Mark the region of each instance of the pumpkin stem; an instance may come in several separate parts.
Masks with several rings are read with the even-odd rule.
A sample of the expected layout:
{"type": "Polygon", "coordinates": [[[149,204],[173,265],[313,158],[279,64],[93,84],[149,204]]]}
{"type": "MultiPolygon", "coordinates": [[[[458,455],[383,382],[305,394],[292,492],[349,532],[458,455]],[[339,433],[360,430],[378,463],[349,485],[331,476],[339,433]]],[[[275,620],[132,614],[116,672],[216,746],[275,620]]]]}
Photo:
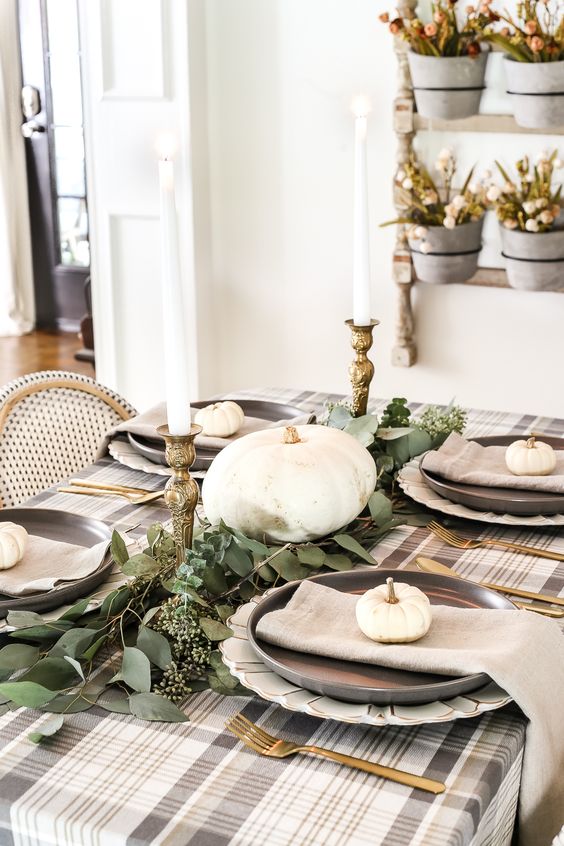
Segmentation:
{"type": "Polygon", "coordinates": [[[292,444],[301,442],[301,439],[297,430],[295,426],[287,426],[284,431],[283,438],[283,444],[292,444]]]}
{"type": "Polygon", "coordinates": [[[387,603],[392,604],[397,604],[399,601],[395,593],[394,588],[393,578],[389,576],[386,580],[388,590],[388,594],[386,600],[387,603]]]}
{"type": "Polygon", "coordinates": [[[536,437],[532,436],[527,439],[526,443],[526,447],[529,449],[533,449],[535,446],[535,438],[536,437]]]}

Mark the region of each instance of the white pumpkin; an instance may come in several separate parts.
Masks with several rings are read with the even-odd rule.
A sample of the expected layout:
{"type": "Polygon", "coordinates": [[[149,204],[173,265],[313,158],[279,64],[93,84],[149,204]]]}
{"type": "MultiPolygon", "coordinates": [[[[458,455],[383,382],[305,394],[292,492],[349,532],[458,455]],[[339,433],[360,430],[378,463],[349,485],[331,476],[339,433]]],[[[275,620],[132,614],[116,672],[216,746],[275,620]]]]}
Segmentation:
{"type": "Polygon", "coordinates": [[[384,643],[397,643],[414,641],[422,637],[429,629],[433,618],[429,598],[417,587],[404,583],[394,583],[390,576],[385,583],[366,592],[358,601],[356,607],[356,618],[361,631],[372,640],[384,643]]]}
{"type": "Polygon", "coordinates": [[[25,528],[12,522],[0,522],[0,569],[9,569],[18,563],[23,557],[27,544],[28,534],[25,528]]]}
{"type": "Polygon", "coordinates": [[[233,401],[224,401],[211,404],[198,411],[195,416],[195,423],[201,426],[204,435],[215,437],[228,437],[236,433],[240,428],[243,423],[245,415],[241,407],[233,401]]]}
{"type": "Polygon", "coordinates": [[[318,425],[304,425],[299,427],[271,428],[248,434],[224,448],[214,460],[205,477],[202,490],[204,510],[212,524],[222,521],[251,537],[286,542],[303,542],[321,537],[346,525],[364,509],[376,485],[375,463],[367,450],[352,436],[337,429],[318,425]]]}
{"type": "Polygon", "coordinates": [[[526,440],[518,440],[508,446],[505,455],[505,461],[508,468],[514,475],[523,476],[543,476],[552,473],[556,465],[556,453],[550,445],[531,437],[526,440]]]}

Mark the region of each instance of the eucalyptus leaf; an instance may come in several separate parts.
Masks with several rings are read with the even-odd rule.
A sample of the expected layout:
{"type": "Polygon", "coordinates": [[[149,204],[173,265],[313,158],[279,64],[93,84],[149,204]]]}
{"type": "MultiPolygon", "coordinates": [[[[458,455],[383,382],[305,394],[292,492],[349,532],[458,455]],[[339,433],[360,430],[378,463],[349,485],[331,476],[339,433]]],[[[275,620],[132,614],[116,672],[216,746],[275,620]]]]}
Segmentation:
{"type": "Polygon", "coordinates": [[[265,558],[268,554],[268,548],[266,545],[255,539],[248,538],[241,532],[228,526],[222,521],[220,523],[220,527],[237,539],[244,547],[265,558]]]}
{"type": "Polygon", "coordinates": [[[160,568],[159,561],[143,553],[138,553],[130,558],[123,564],[121,568],[125,575],[132,576],[153,576],[157,574],[160,568]]]}
{"type": "Polygon", "coordinates": [[[297,555],[299,562],[310,567],[319,568],[323,566],[325,562],[326,554],[320,547],[309,545],[306,545],[297,547],[297,555]]]}
{"type": "Polygon", "coordinates": [[[101,618],[108,618],[120,614],[127,605],[130,598],[130,591],[128,586],[125,585],[109,593],[104,600],[99,613],[101,618]]]}
{"type": "Polygon", "coordinates": [[[117,564],[122,568],[129,558],[129,554],[125,543],[122,537],[118,531],[114,530],[112,534],[111,545],[111,552],[113,557],[117,564]]]}
{"type": "Polygon", "coordinates": [[[225,575],[220,566],[216,565],[208,568],[203,572],[202,576],[204,584],[207,590],[214,595],[220,595],[228,590],[228,586],[225,575]]]}
{"type": "Polygon", "coordinates": [[[141,719],[152,721],[171,722],[184,722],[188,721],[188,717],[173,703],[164,697],[153,693],[138,693],[130,696],[129,701],[131,714],[141,719]]]}
{"type": "Polygon", "coordinates": [[[413,431],[413,427],[385,427],[383,428],[379,428],[376,433],[377,438],[387,441],[393,441],[408,435],[413,431]]]}
{"type": "Polygon", "coordinates": [[[51,657],[62,657],[67,655],[73,658],[82,655],[84,651],[88,648],[97,634],[96,630],[78,627],[65,632],[51,648],[49,653],[51,657]]]}
{"type": "Polygon", "coordinates": [[[402,467],[406,462],[410,460],[411,456],[409,445],[409,437],[407,435],[394,440],[389,440],[386,445],[387,453],[393,458],[396,469],[402,467]]]}
{"type": "Polygon", "coordinates": [[[33,682],[58,693],[77,684],[81,675],[74,666],[62,657],[53,657],[47,656],[36,663],[19,678],[17,682],[33,682]]]}
{"type": "Polygon", "coordinates": [[[85,597],[77,603],[69,608],[66,612],[61,615],[60,620],[67,620],[76,621],[84,614],[91,601],[91,597],[85,597]]]}
{"type": "Polygon", "coordinates": [[[152,549],[161,536],[163,531],[163,527],[161,523],[154,523],[148,528],[147,533],[147,541],[149,545],[152,549]]]}
{"type": "Polygon", "coordinates": [[[30,667],[38,660],[40,652],[38,647],[26,644],[10,644],[0,649],[0,669],[18,670],[30,667]]]}
{"type": "Polygon", "coordinates": [[[220,604],[215,606],[215,609],[218,614],[223,622],[229,618],[233,613],[233,608],[228,604],[220,604]]]}
{"type": "Polygon", "coordinates": [[[159,611],[159,606],[154,606],[156,607],[149,608],[144,615],[142,619],[142,624],[147,625],[150,621],[159,611]]]}
{"type": "Polygon", "coordinates": [[[427,432],[421,429],[414,428],[408,436],[408,446],[409,444],[410,457],[415,457],[425,452],[431,448],[432,444],[432,438],[427,432]]]}
{"type": "Polygon", "coordinates": [[[224,556],[224,564],[240,577],[246,577],[253,571],[253,561],[249,551],[244,549],[234,541],[229,546],[225,551],[224,556]]]}
{"type": "Polygon", "coordinates": [[[151,679],[150,662],[146,655],[139,649],[135,647],[126,646],[123,651],[122,667],[120,673],[121,677],[125,683],[135,691],[144,692],[150,691],[151,685],[151,679]]]}
{"type": "Polygon", "coordinates": [[[60,638],[61,634],[66,631],[71,629],[73,625],[72,621],[64,621],[60,620],[52,623],[47,623],[43,625],[32,626],[28,628],[19,629],[9,634],[9,637],[19,640],[30,641],[46,642],[60,638]]]}
{"type": "Polygon", "coordinates": [[[64,660],[66,660],[74,669],[77,674],[85,681],[84,673],[80,664],[76,659],[71,657],[67,655],[68,656],[64,656],[64,660]]]}
{"type": "Polygon", "coordinates": [[[342,429],[353,419],[351,412],[349,409],[342,405],[337,404],[330,411],[327,421],[327,425],[330,427],[342,429]]]}
{"type": "Polygon", "coordinates": [[[233,630],[220,622],[211,618],[201,617],[199,621],[200,626],[205,635],[213,642],[225,640],[233,635],[233,630]]]}
{"type": "Polygon", "coordinates": [[[276,572],[269,564],[264,564],[258,568],[258,574],[264,581],[268,583],[272,583],[278,578],[278,574],[276,572]]]}
{"type": "Polygon", "coordinates": [[[47,737],[51,737],[59,731],[63,725],[64,717],[62,714],[57,714],[48,718],[42,722],[40,728],[28,733],[27,737],[34,743],[39,743],[47,737]]]}
{"type": "Polygon", "coordinates": [[[44,618],[39,614],[33,611],[15,610],[9,612],[7,616],[7,623],[11,626],[18,628],[32,627],[44,624],[44,618]]]}
{"type": "Polygon", "coordinates": [[[92,661],[95,656],[105,643],[108,636],[105,634],[95,640],[82,654],[83,658],[88,661],[92,661]]]}
{"type": "MultiPolygon", "coordinates": [[[[309,572],[308,568],[300,565],[298,557],[290,549],[285,549],[274,557],[268,564],[286,581],[291,581],[301,579],[308,576],[309,572]]],[[[273,548],[270,552],[275,552],[277,548],[273,548]]]]}
{"type": "Polygon", "coordinates": [[[376,416],[370,414],[366,414],[352,419],[345,427],[344,431],[352,435],[356,435],[360,433],[367,433],[374,435],[378,429],[378,420],[376,416]]]}
{"type": "Polygon", "coordinates": [[[327,554],[325,560],[325,565],[332,570],[341,571],[352,570],[353,564],[350,558],[342,554],[327,554]]]}
{"type": "Polygon", "coordinates": [[[70,693],[56,696],[41,708],[43,712],[62,714],[80,713],[90,709],[95,704],[96,696],[85,698],[78,693],[70,693]]]}
{"type": "Polygon", "coordinates": [[[131,714],[129,696],[124,690],[116,688],[110,688],[102,693],[97,700],[96,704],[108,711],[116,713],[131,714]]]}
{"type": "Polygon", "coordinates": [[[172,656],[169,641],[160,633],[146,626],[142,625],[139,630],[137,641],[137,648],[141,650],[154,665],[163,671],[172,661],[172,656]]]}
{"type": "Polygon", "coordinates": [[[47,688],[32,681],[17,681],[0,683],[0,694],[6,697],[17,705],[32,708],[37,708],[44,705],[56,696],[58,692],[47,688]]]}
{"type": "Polygon", "coordinates": [[[383,491],[376,491],[369,497],[368,506],[373,522],[379,527],[391,520],[393,511],[391,500],[385,495],[383,491]]]}
{"type": "Polygon", "coordinates": [[[348,551],[353,553],[363,560],[372,565],[378,565],[378,563],[360,544],[357,540],[350,535],[346,534],[341,534],[334,536],[333,540],[340,546],[348,551]]]}
{"type": "Polygon", "coordinates": [[[225,696],[247,696],[249,697],[254,695],[252,691],[244,687],[240,684],[238,684],[233,688],[227,685],[211,672],[208,676],[209,687],[215,692],[225,696]]]}

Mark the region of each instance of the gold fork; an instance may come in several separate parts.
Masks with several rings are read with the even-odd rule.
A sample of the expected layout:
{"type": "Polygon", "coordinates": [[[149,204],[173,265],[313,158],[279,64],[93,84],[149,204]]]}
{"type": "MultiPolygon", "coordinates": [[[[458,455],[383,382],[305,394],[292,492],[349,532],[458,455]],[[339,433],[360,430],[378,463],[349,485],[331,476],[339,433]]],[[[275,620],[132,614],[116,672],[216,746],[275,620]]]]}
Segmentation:
{"type": "Polygon", "coordinates": [[[443,783],[424,777],[415,775],[399,770],[381,765],[312,745],[300,745],[281,740],[269,734],[239,713],[227,721],[226,728],[230,731],[244,744],[259,754],[275,758],[284,758],[300,752],[320,755],[342,764],[412,787],[436,794],[444,793],[445,787],[443,783]]]}
{"type": "Polygon", "coordinates": [[[105,497],[108,496],[116,496],[126,498],[131,504],[142,504],[154,501],[158,499],[164,495],[164,490],[137,494],[106,489],[95,489],[91,487],[80,487],[77,485],[72,485],[67,487],[61,487],[57,488],[58,492],[81,495],[105,497]]]}
{"type": "Polygon", "coordinates": [[[485,546],[495,546],[543,558],[560,561],[564,561],[564,554],[501,540],[493,539],[471,539],[465,538],[446,528],[435,521],[429,521],[428,526],[429,530],[446,543],[451,546],[461,549],[473,549],[485,546]]]}

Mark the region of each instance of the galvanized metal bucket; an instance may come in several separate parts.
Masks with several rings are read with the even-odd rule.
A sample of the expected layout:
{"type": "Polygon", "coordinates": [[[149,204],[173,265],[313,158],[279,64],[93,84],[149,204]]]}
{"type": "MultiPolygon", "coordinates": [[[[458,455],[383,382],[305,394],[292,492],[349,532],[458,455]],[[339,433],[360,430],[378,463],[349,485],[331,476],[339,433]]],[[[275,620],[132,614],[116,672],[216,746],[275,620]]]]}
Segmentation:
{"type": "Polygon", "coordinates": [[[507,85],[507,92],[511,102],[516,123],[525,128],[544,128],[564,125],[564,61],[548,62],[519,62],[505,55],[504,63],[507,85]]]}
{"type": "Polygon", "coordinates": [[[564,226],[545,233],[531,233],[518,230],[509,230],[500,225],[502,245],[502,254],[505,260],[508,280],[511,287],[522,290],[541,291],[551,291],[564,290],[564,226]]]}
{"type": "Polygon", "coordinates": [[[462,224],[451,230],[441,226],[427,227],[427,234],[424,239],[408,238],[413,264],[418,280],[433,284],[463,283],[476,273],[479,254],[482,247],[481,239],[483,224],[483,217],[480,221],[462,224]],[[425,253],[420,250],[424,240],[428,245],[430,251],[425,253]]]}
{"type": "Polygon", "coordinates": [[[468,117],[478,113],[482,94],[489,48],[483,45],[481,54],[474,57],[467,56],[451,57],[437,57],[418,54],[412,51],[408,51],[408,59],[417,110],[423,117],[439,119],[458,119],[468,117]]]}

